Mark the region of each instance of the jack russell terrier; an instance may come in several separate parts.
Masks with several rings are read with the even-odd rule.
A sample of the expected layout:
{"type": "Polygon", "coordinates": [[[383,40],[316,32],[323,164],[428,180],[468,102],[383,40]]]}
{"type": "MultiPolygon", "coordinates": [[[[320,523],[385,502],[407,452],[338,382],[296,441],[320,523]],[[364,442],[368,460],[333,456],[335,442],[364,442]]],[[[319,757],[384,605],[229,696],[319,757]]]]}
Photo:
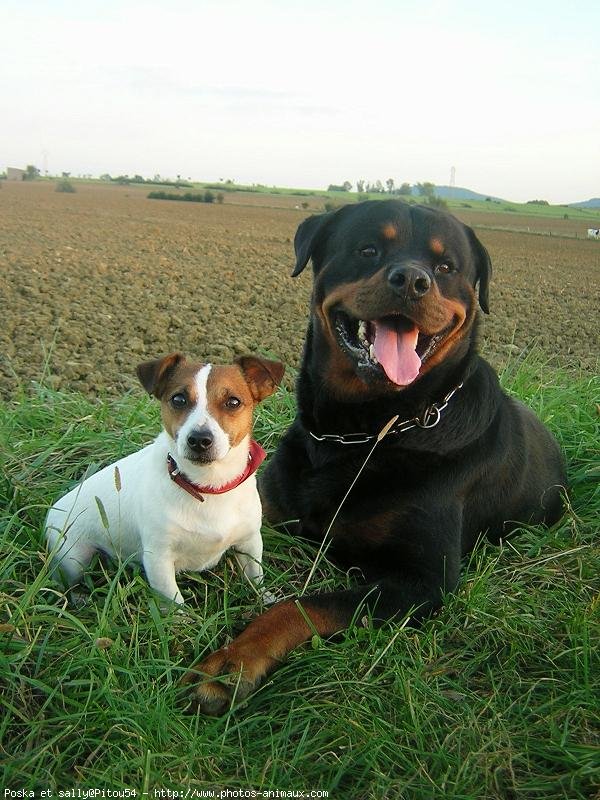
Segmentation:
{"type": "Polygon", "coordinates": [[[254,407],[275,391],[283,376],[284,364],[254,356],[238,357],[233,365],[219,366],[188,361],[181,353],[176,353],[137,366],[137,376],[146,390],[161,401],[161,412],[164,429],[153,443],[92,475],[54,504],[45,522],[46,537],[52,554],[52,569],[60,571],[68,586],[76,585],[96,552],[142,562],[150,587],[177,604],[184,603],[175,575],[180,570],[200,571],[214,567],[228,548],[233,548],[243,573],[258,586],[262,581],[261,506],[254,473],[265,457],[265,452],[251,437],[254,407]]]}

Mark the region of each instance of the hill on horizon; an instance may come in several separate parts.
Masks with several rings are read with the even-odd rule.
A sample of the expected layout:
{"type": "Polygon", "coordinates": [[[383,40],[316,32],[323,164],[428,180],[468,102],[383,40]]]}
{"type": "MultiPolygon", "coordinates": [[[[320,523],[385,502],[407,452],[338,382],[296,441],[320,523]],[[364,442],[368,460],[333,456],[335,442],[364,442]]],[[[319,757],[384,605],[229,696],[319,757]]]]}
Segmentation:
{"type": "Polygon", "coordinates": [[[568,204],[570,207],[581,208],[587,208],[600,209],[600,197],[595,197],[597,198],[592,198],[588,200],[568,204]]]}
{"type": "MultiPolygon", "coordinates": [[[[484,201],[488,200],[493,202],[510,203],[514,202],[492,195],[488,195],[477,192],[464,187],[441,185],[435,185],[435,195],[446,200],[463,200],[484,201]]],[[[563,205],[566,207],[585,209],[600,209],[600,197],[596,197],[588,200],[566,204],[550,203],[550,205],[563,205]]],[[[419,196],[418,190],[416,184],[410,188],[412,196],[419,196]]],[[[528,205],[525,203],[517,202],[518,205],[528,205]]]]}
{"type": "MultiPolygon", "coordinates": [[[[483,194],[463,187],[443,185],[435,185],[435,192],[436,196],[446,199],[461,200],[474,200],[484,201],[488,199],[492,201],[503,202],[507,201],[495,196],[483,194]]],[[[416,187],[412,187],[412,191],[413,195],[418,194],[416,187]]]]}

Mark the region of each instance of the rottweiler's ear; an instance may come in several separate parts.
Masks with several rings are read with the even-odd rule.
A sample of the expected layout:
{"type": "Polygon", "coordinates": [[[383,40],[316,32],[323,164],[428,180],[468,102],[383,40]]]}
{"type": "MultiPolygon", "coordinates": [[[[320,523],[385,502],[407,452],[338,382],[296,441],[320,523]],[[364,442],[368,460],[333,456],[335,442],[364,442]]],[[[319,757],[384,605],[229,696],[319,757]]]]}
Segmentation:
{"type": "Polygon", "coordinates": [[[477,274],[477,280],[479,284],[479,304],[484,313],[489,314],[489,284],[492,273],[492,266],[490,257],[487,250],[478,239],[471,227],[465,226],[466,231],[473,251],[477,274]]]}
{"type": "Polygon", "coordinates": [[[308,218],[301,223],[297,230],[294,241],[294,245],[296,257],[296,263],[294,271],[292,273],[292,277],[298,276],[304,269],[314,253],[325,227],[335,212],[327,212],[329,213],[318,215],[314,215],[308,218]]]}
{"type": "Polygon", "coordinates": [[[186,360],[182,353],[174,352],[162,358],[140,364],[136,369],[136,373],[142,385],[148,393],[158,398],[160,398],[164,389],[166,381],[169,376],[178,364],[186,360]]]}

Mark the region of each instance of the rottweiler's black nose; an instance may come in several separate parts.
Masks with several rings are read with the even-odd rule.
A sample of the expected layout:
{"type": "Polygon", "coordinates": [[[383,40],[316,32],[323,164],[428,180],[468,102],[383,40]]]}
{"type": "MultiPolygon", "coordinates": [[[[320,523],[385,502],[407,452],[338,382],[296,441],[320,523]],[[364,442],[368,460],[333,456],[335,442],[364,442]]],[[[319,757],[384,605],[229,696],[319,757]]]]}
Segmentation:
{"type": "Polygon", "coordinates": [[[211,431],[207,428],[202,428],[200,429],[195,429],[188,434],[186,439],[188,447],[193,451],[197,453],[203,453],[210,449],[214,441],[214,437],[211,431]]]}
{"type": "Polygon", "coordinates": [[[427,293],[431,287],[432,280],[425,270],[419,267],[413,266],[396,266],[391,269],[388,275],[388,281],[396,293],[404,296],[410,299],[419,299],[427,293]]]}

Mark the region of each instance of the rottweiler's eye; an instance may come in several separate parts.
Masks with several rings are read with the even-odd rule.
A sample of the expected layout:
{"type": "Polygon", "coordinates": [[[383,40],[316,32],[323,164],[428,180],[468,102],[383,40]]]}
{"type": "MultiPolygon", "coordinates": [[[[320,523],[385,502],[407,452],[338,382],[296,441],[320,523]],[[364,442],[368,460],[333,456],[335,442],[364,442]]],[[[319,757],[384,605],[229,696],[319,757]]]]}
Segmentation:
{"type": "Polygon", "coordinates": [[[225,403],[226,408],[233,410],[239,408],[242,404],[240,399],[234,396],[230,396],[225,403]]]}
{"type": "Polygon", "coordinates": [[[454,271],[454,268],[452,264],[448,262],[443,263],[439,264],[433,269],[436,274],[448,274],[454,271]]]}
{"type": "Polygon", "coordinates": [[[378,252],[377,248],[373,245],[368,245],[363,247],[359,248],[358,253],[359,251],[360,256],[367,258],[372,258],[377,256],[378,252]]]}
{"type": "Polygon", "coordinates": [[[179,409],[184,408],[187,404],[187,399],[185,395],[181,393],[176,393],[178,394],[173,395],[170,400],[171,404],[174,408],[179,409]]]}

